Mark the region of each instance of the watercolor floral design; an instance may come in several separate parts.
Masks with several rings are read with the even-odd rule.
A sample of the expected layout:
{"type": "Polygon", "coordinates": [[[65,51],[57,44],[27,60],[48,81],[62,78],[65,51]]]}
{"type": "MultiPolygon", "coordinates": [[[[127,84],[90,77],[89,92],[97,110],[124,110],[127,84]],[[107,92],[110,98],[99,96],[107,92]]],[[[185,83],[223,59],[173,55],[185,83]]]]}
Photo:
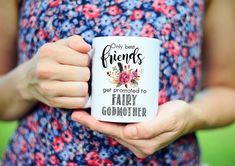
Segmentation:
{"type": "Polygon", "coordinates": [[[138,82],[143,71],[143,69],[140,70],[136,68],[131,68],[131,66],[129,65],[124,65],[124,66],[119,62],[117,65],[117,66],[112,67],[112,71],[108,71],[107,74],[110,78],[111,76],[111,82],[117,86],[115,87],[125,86],[126,88],[137,87],[138,87],[138,82]]]}

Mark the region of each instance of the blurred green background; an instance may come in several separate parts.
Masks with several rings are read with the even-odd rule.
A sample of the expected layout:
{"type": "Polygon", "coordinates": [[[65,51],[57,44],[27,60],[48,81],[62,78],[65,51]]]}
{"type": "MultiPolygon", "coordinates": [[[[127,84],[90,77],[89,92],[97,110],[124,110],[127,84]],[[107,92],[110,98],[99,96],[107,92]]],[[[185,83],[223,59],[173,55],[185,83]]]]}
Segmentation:
{"type": "MultiPolygon", "coordinates": [[[[201,147],[202,157],[202,161],[203,165],[216,166],[234,166],[235,164],[235,124],[230,126],[218,129],[199,131],[197,134],[199,138],[199,142],[201,147]]],[[[15,122],[1,122],[0,120],[0,160],[2,157],[3,151],[4,151],[11,136],[16,127],[17,123],[15,122]]]]}

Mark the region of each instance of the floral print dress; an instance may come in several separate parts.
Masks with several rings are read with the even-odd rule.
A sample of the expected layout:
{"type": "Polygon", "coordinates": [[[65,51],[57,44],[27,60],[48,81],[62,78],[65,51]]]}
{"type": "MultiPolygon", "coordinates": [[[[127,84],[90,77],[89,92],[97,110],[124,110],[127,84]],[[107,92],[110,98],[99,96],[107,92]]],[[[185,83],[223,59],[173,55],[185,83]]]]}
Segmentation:
{"type": "MultiPolygon", "coordinates": [[[[161,40],[160,67],[160,95],[159,104],[176,99],[184,100],[188,102],[192,100],[196,92],[200,87],[200,68],[201,64],[200,59],[202,31],[202,24],[204,13],[204,0],[116,0],[112,1],[100,0],[22,0],[20,7],[19,34],[18,42],[19,64],[21,64],[34,56],[37,51],[43,44],[65,38],[75,34],[81,35],[87,42],[91,44],[92,39],[97,36],[142,36],[146,37],[157,38],[161,40]]],[[[78,123],[71,120],[71,110],[66,110],[57,108],[53,108],[41,103],[34,107],[32,111],[26,116],[20,120],[19,125],[5,153],[3,161],[3,165],[22,165],[26,166],[35,165],[41,166],[48,165],[65,165],[69,166],[80,165],[97,165],[119,166],[136,165],[140,166],[151,165],[200,165],[200,154],[196,138],[194,134],[187,135],[180,138],[165,148],[144,159],[139,159],[130,151],[111,138],[100,133],[91,131],[78,123]]]]}

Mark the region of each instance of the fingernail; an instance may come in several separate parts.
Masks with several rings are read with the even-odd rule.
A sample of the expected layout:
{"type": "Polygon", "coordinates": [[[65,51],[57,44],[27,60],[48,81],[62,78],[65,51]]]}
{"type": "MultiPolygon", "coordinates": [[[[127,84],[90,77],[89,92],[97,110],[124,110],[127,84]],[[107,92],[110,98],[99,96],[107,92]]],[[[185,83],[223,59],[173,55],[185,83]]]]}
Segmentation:
{"type": "Polygon", "coordinates": [[[79,116],[74,114],[74,112],[71,116],[71,119],[74,121],[78,121],[79,120],[79,116]]]}
{"type": "Polygon", "coordinates": [[[71,116],[71,119],[74,121],[76,121],[76,118],[73,116],[71,116]]]}
{"type": "Polygon", "coordinates": [[[127,130],[126,128],[128,134],[130,137],[134,137],[137,136],[137,130],[136,126],[127,126],[127,130]]]}
{"type": "Polygon", "coordinates": [[[93,47],[89,44],[87,44],[89,48],[90,51],[92,48],[93,47]]]}

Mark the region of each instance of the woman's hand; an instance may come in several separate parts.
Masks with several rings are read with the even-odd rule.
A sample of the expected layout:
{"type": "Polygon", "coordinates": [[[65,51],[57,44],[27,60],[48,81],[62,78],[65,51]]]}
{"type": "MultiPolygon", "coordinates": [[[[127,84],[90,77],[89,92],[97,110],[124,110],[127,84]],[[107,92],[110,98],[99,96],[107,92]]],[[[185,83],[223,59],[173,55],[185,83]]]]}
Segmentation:
{"type": "Polygon", "coordinates": [[[123,125],[112,123],[102,122],[98,121],[91,116],[85,111],[77,111],[72,114],[72,119],[93,130],[103,133],[112,137],[120,143],[132,151],[136,156],[140,158],[144,158],[152,154],[168,145],[184,134],[191,132],[194,128],[197,120],[195,108],[189,104],[183,101],[170,101],[159,107],[158,114],[155,120],[139,123],[133,124],[123,125]]]}
{"type": "Polygon", "coordinates": [[[91,48],[80,36],[73,36],[66,39],[60,40],[54,43],[48,43],[42,46],[38,51],[35,57],[31,59],[28,63],[29,68],[25,82],[21,86],[22,90],[21,91],[24,98],[28,100],[36,100],[51,106],[71,109],[76,108],[80,108],[84,106],[86,102],[88,94],[88,81],[90,77],[89,62],[89,58],[88,53],[91,48]]]}

